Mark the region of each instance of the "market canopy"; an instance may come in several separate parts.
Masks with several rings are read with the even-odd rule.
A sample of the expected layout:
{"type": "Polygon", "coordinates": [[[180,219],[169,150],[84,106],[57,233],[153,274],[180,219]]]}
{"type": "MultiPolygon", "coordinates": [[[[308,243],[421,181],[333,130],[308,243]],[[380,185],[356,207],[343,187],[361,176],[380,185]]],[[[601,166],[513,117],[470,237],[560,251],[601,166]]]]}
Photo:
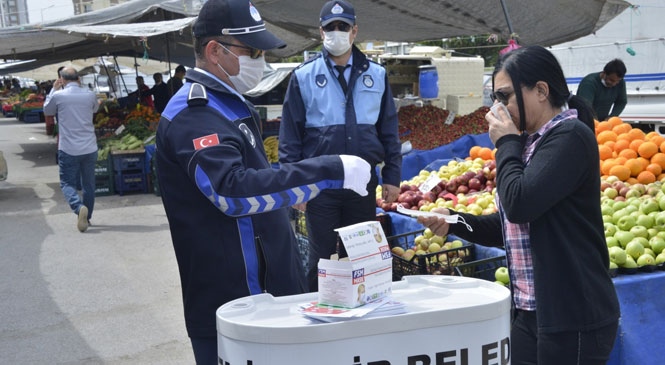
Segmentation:
{"type": "MultiPolygon", "coordinates": [[[[484,34],[497,34],[506,39],[515,34],[522,45],[535,44],[548,46],[572,40],[595,32],[631,4],[621,0],[555,0],[543,1],[521,0],[471,0],[459,1],[403,0],[359,1],[354,2],[359,30],[357,41],[385,40],[410,42],[484,34]]],[[[31,63],[17,65],[13,68],[5,66],[5,72],[22,71],[48,64],[109,54],[143,57],[193,66],[191,26],[203,2],[199,0],[135,0],[115,6],[49,23],[0,29],[0,60],[36,60],[31,63]]],[[[273,51],[273,56],[286,57],[299,54],[320,44],[318,17],[323,1],[281,0],[253,0],[269,29],[287,42],[287,48],[273,51]]]]}

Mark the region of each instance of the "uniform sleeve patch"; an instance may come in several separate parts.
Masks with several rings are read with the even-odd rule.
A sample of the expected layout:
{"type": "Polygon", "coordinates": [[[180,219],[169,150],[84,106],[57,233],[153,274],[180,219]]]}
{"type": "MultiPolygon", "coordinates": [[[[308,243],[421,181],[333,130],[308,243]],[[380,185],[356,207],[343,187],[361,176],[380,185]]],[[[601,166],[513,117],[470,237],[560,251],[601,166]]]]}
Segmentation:
{"type": "Polygon", "coordinates": [[[218,145],[220,142],[217,134],[209,134],[211,135],[204,136],[193,140],[193,144],[196,151],[197,150],[207,147],[218,145]]]}

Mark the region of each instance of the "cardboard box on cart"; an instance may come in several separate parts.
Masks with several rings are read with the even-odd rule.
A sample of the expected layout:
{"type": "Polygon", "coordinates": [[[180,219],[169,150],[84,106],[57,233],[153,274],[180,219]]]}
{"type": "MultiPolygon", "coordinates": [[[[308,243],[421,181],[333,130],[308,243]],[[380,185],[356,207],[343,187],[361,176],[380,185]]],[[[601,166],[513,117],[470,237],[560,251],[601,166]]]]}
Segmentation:
{"type": "Polygon", "coordinates": [[[321,259],[318,264],[318,295],[319,303],[322,304],[353,308],[390,295],[392,286],[392,256],[388,242],[379,221],[369,221],[337,229],[341,241],[348,254],[348,260],[321,259]]]}

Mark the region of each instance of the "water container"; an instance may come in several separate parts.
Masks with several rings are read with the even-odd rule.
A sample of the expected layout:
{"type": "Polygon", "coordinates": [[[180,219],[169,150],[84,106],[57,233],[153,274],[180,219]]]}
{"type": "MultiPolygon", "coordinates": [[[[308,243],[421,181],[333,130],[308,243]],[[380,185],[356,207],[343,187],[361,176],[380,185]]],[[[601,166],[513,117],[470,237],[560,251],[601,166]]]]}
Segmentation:
{"type": "Polygon", "coordinates": [[[419,67],[419,87],[420,97],[424,99],[434,99],[438,97],[438,76],[436,66],[432,65],[424,65],[419,67]]]}

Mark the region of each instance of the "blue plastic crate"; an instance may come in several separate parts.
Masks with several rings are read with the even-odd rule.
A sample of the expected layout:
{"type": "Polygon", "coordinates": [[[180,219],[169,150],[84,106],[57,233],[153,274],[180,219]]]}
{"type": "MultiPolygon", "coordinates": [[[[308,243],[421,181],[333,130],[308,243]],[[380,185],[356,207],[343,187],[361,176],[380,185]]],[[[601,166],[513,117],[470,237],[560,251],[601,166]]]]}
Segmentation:
{"type": "Polygon", "coordinates": [[[117,193],[121,195],[132,192],[138,192],[147,193],[147,180],[145,175],[143,172],[129,173],[116,173],[115,178],[115,188],[117,193]]]}
{"type": "Polygon", "coordinates": [[[111,154],[113,161],[113,167],[114,171],[119,172],[131,170],[140,170],[145,172],[145,150],[141,150],[138,152],[112,152],[111,154]]]}
{"type": "Polygon", "coordinates": [[[28,123],[37,123],[41,122],[40,112],[34,111],[28,111],[23,114],[23,122],[28,123]]]}

